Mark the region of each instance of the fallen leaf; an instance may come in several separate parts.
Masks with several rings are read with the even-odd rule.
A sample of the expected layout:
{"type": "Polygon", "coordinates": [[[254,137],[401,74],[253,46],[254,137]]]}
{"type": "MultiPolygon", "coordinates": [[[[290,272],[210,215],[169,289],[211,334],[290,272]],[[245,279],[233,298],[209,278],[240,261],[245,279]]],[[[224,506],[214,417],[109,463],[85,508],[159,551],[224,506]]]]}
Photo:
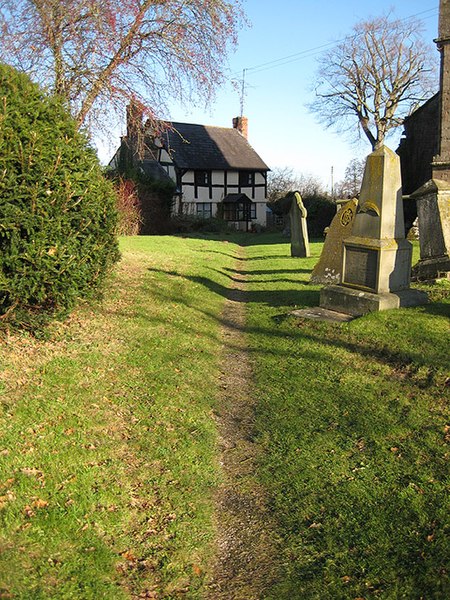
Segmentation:
{"type": "Polygon", "coordinates": [[[44,508],[48,506],[48,502],[45,500],[38,498],[39,499],[35,499],[32,504],[33,507],[39,509],[44,508]]]}
{"type": "Polygon", "coordinates": [[[26,517],[31,518],[36,515],[35,514],[35,513],[29,505],[25,506],[24,511],[23,511],[26,517]]]}
{"type": "Polygon", "coordinates": [[[134,562],[137,560],[135,556],[132,551],[133,550],[128,550],[124,552],[120,555],[128,561],[130,562],[134,562]]]}
{"type": "Polygon", "coordinates": [[[43,475],[43,473],[39,470],[35,468],[30,468],[26,467],[21,469],[21,473],[28,476],[34,476],[38,478],[41,478],[43,475]]]}

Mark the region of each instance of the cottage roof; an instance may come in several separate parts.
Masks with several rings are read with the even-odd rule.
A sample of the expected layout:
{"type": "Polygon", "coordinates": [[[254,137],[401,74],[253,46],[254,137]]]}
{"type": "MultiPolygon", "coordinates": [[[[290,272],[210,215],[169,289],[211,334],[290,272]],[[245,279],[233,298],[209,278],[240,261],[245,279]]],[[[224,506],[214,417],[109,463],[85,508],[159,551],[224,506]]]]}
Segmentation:
{"type": "Polygon", "coordinates": [[[154,179],[161,180],[169,182],[174,182],[167,173],[165,169],[155,160],[145,159],[139,163],[140,169],[148,176],[154,179]]]}
{"type": "Polygon", "coordinates": [[[226,203],[252,203],[252,200],[244,193],[235,193],[231,194],[228,194],[224,197],[223,202],[226,203]]]}
{"type": "Polygon", "coordinates": [[[169,128],[160,136],[165,147],[169,152],[176,166],[180,168],[206,170],[229,170],[234,169],[263,170],[267,171],[269,168],[250,145],[245,137],[239,133],[236,129],[230,128],[175,122],[166,123],[169,128]]]}

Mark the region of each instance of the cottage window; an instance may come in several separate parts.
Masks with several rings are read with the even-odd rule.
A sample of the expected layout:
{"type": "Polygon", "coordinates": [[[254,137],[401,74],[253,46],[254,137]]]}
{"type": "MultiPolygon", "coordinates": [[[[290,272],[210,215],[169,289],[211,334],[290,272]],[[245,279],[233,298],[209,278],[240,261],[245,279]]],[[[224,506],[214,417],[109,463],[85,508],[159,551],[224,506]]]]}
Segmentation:
{"type": "Polygon", "coordinates": [[[250,187],[254,185],[255,181],[255,172],[241,171],[239,173],[239,183],[240,187],[250,187]]]}
{"type": "Polygon", "coordinates": [[[229,221],[247,221],[252,219],[256,219],[256,205],[254,204],[245,203],[239,202],[241,203],[224,203],[224,220],[229,221]]]}
{"type": "Polygon", "coordinates": [[[196,206],[196,214],[198,218],[202,218],[207,219],[212,217],[212,203],[197,203],[196,206]]]}
{"type": "Polygon", "coordinates": [[[211,172],[206,170],[197,170],[199,171],[195,171],[195,185],[198,186],[209,186],[211,183],[211,172]]]}

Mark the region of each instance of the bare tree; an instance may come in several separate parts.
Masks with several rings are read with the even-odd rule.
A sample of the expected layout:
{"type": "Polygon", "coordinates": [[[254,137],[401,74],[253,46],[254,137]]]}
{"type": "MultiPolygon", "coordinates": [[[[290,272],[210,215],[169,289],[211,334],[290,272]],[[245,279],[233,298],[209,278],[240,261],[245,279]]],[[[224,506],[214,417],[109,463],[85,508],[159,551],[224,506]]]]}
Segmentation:
{"type": "Polygon", "coordinates": [[[417,19],[397,20],[385,16],[371,20],[358,23],[353,29],[353,34],[320,57],[316,86],[316,98],[309,108],[328,126],[336,126],[342,131],[348,131],[348,127],[355,117],[374,150],[384,144],[385,137],[392,130],[402,124],[403,120],[417,105],[430,96],[437,83],[436,77],[438,60],[436,54],[421,38],[422,25],[417,19]]]}
{"type": "Polygon", "coordinates": [[[80,126],[98,125],[100,116],[107,119],[112,108],[122,110],[132,97],[149,108],[149,116],[158,116],[167,111],[167,98],[192,99],[197,92],[203,100],[210,101],[216,87],[223,80],[224,64],[228,51],[236,43],[237,33],[243,22],[243,14],[237,0],[0,0],[0,29],[2,36],[0,59],[28,73],[36,80],[66,100],[80,126]]]}
{"type": "Polygon", "coordinates": [[[345,170],[344,179],[336,184],[335,190],[338,197],[343,198],[353,198],[358,197],[361,187],[365,165],[365,160],[355,158],[350,161],[345,170]]]}
{"type": "Polygon", "coordinates": [[[299,191],[302,196],[312,196],[324,193],[323,186],[318,179],[311,175],[300,174],[300,175],[295,174],[292,168],[285,167],[275,168],[268,173],[268,177],[267,196],[268,202],[272,202],[292,191],[299,191]]]}

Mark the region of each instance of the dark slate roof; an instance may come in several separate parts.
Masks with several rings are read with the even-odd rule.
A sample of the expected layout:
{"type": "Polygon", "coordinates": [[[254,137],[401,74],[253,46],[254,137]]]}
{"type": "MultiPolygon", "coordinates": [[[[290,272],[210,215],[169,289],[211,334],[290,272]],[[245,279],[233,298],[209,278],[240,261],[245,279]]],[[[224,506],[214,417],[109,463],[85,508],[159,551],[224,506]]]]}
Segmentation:
{"type": "Polygon", "coordinates": [[[246,140],[236,129],[175,122],[167,123],[169,128],[161,137],[166,148],[170,153],[173,161],[178,168],[207,170],[211,169],[222,170],[238,169],[259,170],[270,170],[267,166],[246,140]]]}
{"type": "Polygon", "coordinates": [[[167,173],[165,169],[155,160],[145,159],[139,163],[140,167],[145,174],[154,179],[161,180],[174,183],[173,181],[167,173]]]}

